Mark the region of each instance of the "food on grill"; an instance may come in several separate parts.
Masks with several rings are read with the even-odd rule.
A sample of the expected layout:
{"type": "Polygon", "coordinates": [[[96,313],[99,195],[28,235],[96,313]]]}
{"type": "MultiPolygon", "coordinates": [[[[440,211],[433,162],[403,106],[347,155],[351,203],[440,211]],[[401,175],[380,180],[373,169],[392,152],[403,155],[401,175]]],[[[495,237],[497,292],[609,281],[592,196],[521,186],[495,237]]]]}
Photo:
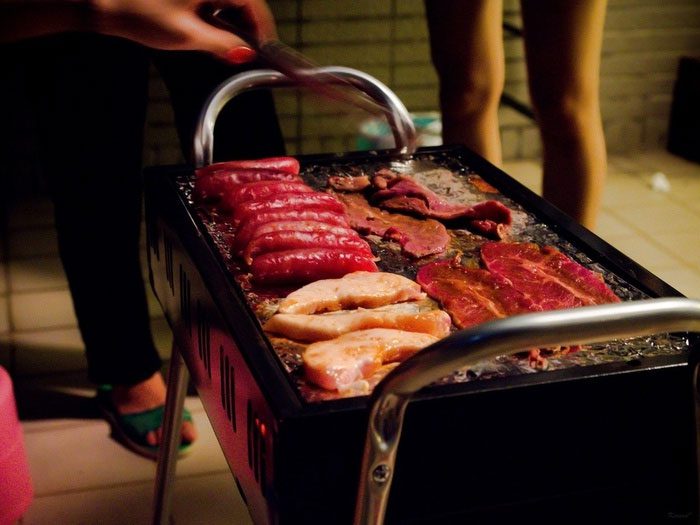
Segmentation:
{"type": "Polygon", "coordinates": [[[349,227],[349,224],[345,214],[319,209],[313,209],[295,210],[280,210],[262,213],[252,218],[238,228],[231,244],[232,250],[238,255],[242,254],[245,248],[252,238],[256,236],[262,227],[273,223],[298,221],[311,222],[332,226],[349,227]]]}
{"type": "Polygon", "coordinates": [[[328,185],[332,188],[339,191],[347,191],[352,192],[361,191],[367,188],[371,185],[371,181],[367,175],[359,175],[357,176],[331,176],[328,180],[328,185]]]}
{"type": "Polygon", "coordinates": [[[285,285],[306,283],[320,279],[326,279],[339,278],[349,273],[359,271],[376,272],[378,269],[371,255],[335,248],[312,248],[270,252],[253,259],[250,268],[253,279],[256,283],[264,285],[285,285]]]}
{"type": "Polygon", "coordinates": [[[295,192],[297,193],[314,191],[311,187],[302,182],[294,181],[272,181],[267,180],[263,181],[245,183],[238,186],[229,193],[225,194],[219,204],[219,207],[225,207],[228,209],[232,209],[248,201],[266,198],[283,193],[295,192]]]}
{"type": "Polygon", "coordinates": [[[342,390],[350,387],[358,381],[373,375],[385,364],[404,360],[439,339],[429,334],[382,328],[374,328],[352,332],[330,340],[313,343],[308,346],[302,356],[306,377],[315,384],[329,390],[342,390]]]}
{"type": "Polygon", "coordinates": [[[239,185],[251,182],[271,180],[296,181],[301,182],[299,175],[282,171],[255,169],[241,169],[232,170],[224,170],[197,177],[194,183],[194,197],[197,202],[215,203],[221,200],[225,195],[230,193],[236,189],[239,185]]]}
{"type": "Polygon", "coordinates": [[[278,210],[298,210],[315,209],[344,214],[344,207],[338,200],[331,195],[323,193],[313,192],[291,192],[269,196],[265,198],[258,199],[245,202],[234,208],[232,217],[232,221],[234,225],[247,222],[252,218],[264,213],[271,212],[278,210]]]}
{"type": "Polygon", "coordinates": [[[255,170],[267,170],[280,171],[298,175],[300,168],[298,160],[292,157],[270,157],[268,158],[249,160],[235,160],[216,163],[197,169],[196,174],[197,177],[234,170],[246,169],[255,170]]]}
{"type": "Polygon", "coordinates": [[[261,235],[256,235],[248,244],[243,254],[243,259],[247,264],[251,264],[254,258],[270,252],[306,248],[336,248],[351,252],[355,252],[373,257],[372,252],[367,242],[363,239],[353,230],[349,229],[335,228],[336,231],[319,229],[307,231],[300,231],[292,228],[284,230],[277,229],[261,235]],[[344,232],[339,234],[338,229],[344,232]]]}
{"type": "Polygon", "coordinates": [[[309,284],[291,293],[281,301],[278,309],[278,313],[303,314],[308,314],[357,308],[375,308],[390,304],[421,299],[425,297],[419,284],[407,278],[397,274],[382,272],[371,273],[367,272],[353,272],[338,279],[326,280],[320,280],[309,284]]]}
{"type": "Polygon", "coordinates": [[[453,261],[439,261],[421,266],[416,278],[428,295],[439,302],[451,316],[456,327],[463,329],[490,320],[526,312],[541,310],[533,302],[502,279],[486,270],[475,268],[467,268],[453,261]]]}
{"type": "Polygon", "coordinates": [[[532,243],[487,242],[481,246],[481,257],[487,269],[464,268],[456,261],[441,261],[425,265],[418,271],[417,280],[429,295],[440,303],[450,314],[456,326],[464,328],[489,320],[525,312],[560,309],[588,305],[616,302],[621,301],[607,286],[600,275],[585,268],[551,246],[541,247],[532,243]]]}
{"type": "Polygon", "coordinates": [[[568,257],[552,246],[541,247],[533,243],[519,243],[487,242],[481,248],[481,257],[487,269],[493,274],[508,280],[513,287],[528,297],[544,310],[549,310],[616,302],[621,301],[605,283],[601,275],[585,268],[568,257]]]}
{"type": "Polygon", "coordinates": [[[488,220],[507,225],[511,223],[511,214],[509,209],[498,201],[488,201],[472,206],[454,203],[438,195],[412,178],[404,176],[398,176],[387,182],[387,188],[375,192],[371,198],[372,202],[385,209],[399,211],[406,211],[424,217],[448,220],[463,218],[478,220],[488,220]]]}
{"type": "Polygon", "coordinates": [[[310,342],[331,339],[350,332],[372,328],[390,328],[429,334],[439,338],[449,335],[451,324],[450,316],[442,310],[422,310],[418,304],[411,302],[390,305],[372,309],[362,309],[316,314],[275,314],[264,326],[265,331],[277,334],[296,341],[310,342]]]}
{"type": "Polygon", "coordinates": [[[432,219],[425,219],[421,220],[404,215],[391,213],[372,206],[367,201],[361,194],[337,194],[338,199],[344,204],[350,225],[362,234],[373,234],[399,243],[404,254],[414,258],[443,253],[449,244],[450,238],[444,225],[432,219]]]}

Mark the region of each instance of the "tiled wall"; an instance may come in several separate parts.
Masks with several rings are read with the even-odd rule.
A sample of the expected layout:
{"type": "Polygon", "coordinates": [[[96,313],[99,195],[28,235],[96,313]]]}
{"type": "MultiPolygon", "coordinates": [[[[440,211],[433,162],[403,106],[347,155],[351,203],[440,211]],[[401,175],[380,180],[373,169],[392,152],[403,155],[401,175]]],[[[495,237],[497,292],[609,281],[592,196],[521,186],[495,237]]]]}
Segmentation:
{"type": "MultiPolygon", "coordinates": [[[[608,148],[611,153],[623,153],[642,148],[665,146],[673,87],[679,56],[700,54],[700,3],[696,0],[609,0],[604,37],[601,78],[602,111],[608,148]]],[[[366,71],[391,87],[411,111],[417,112],[437,109],[436,75],[430,63],[423,0],[357,0],[349,2],[322,0],[269,0],[276,17],[281,38],[321,64],[345,65],[366,71]]],[[[281,94],[277,99],[290,153],[308,153],[356,149],[355,139],[358,120],[346,122],[324,104],[298,100],[294,94],[281,94]]],[[[537,129],[530,120],[506,108],[501,119],[504,159],[535,158],[541,153],[537,129]]],[[[151,123],[147,161],[157,164],[175,162],[179,159],[174,134],[168,131],[168,116],[163,105],[168,102],[164,89],[156,87],[156,120],[151,123]]],[[[527,80],[521,39],[506,35],[506,91],[520,100],[527,101],[527,80]]],[[[519,26],[519,0],[504,0],[504,15],[507,20],[519,26]]]]}

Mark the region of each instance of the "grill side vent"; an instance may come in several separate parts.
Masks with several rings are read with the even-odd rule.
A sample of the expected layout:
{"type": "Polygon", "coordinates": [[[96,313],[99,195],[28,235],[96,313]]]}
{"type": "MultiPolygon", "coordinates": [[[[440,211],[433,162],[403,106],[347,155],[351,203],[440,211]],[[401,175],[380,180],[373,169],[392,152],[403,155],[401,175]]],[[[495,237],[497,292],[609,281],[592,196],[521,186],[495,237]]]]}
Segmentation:
{"type": "Polygon", "coordinates": [[[192,334],[192,324],[191,299],[191,283],[182,265],[179,265],[180,295],[180,306],[183,320],[188,328],[189,333],[192,334]]]}
{"type": "Polygon", "coordinates": [[[223,346],[220,346],[219,351],[220,381],[221,402],[228,419],[231,422],[234,432],[237,432],[236,395],[235,369],[230,362],[229,357],[225,355],[223,346]]]}
{"type": "Polygon", "coordinates": [[[171,291],[171,293],[174,297],[175,291],[174,283],[173,258],[173,249],[172,242],[165,235],[163,241],[164,246],[165,258],[165,266],[166,278],[169,284],[171,291]]]}
{"type": "Polygon", "coordinates": [[[156,221],[147,221],[147,227],[146,231],[148,244],[150,245],[155,256],[158,261],[160,261],[160,255],[159,232],[159,228],[156,221]]]}
{"type": "Polygon", "coordinates": [[[211,362],[210,333],[210,328],[208,319],[202,306],[199,300],[196,301],[196,310],[198,322],[197,324],[198,346],[198,350],[199,356],[207,372],[209,379],[212,377],[211,362]]]}
{"type": "Polygon", "coordinates": [[[247,426],[248,448],[248,463],[254,475],[255,479],[261,486],[265,487],[266,481],[267,449],[265,438],[268,431],[266,426],[252,408],[252,403],[248,400],[247,407],[247,426]]]}

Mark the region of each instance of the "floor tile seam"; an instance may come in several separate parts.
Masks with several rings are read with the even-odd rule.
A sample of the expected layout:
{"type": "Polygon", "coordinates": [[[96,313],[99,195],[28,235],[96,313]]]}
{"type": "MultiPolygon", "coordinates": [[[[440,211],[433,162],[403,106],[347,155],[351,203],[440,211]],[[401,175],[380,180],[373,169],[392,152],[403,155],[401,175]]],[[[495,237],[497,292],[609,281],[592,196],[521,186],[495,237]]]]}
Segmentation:
{"type": "MultiPolygon", "coordinates": [[[[624,215],[620,214],[616,209],[608,209],[607,212],[614,216],[617,220],[621,222],[646,242],[653,244],[655,248],[668,253],[675,259],[680,262],[683,262],[674,255],[668,252],[667,248],[659,244],[652,235],[650,235],[648,231],[638,226],[636,222],[627,220],[624,215]]],[[[691,231],[687,232],[683,230],[679,231],[677,230],[673,233],[692,233],[691,231]]]]}
{"type": "MultiPolygon", "coordinates": [[[[130,481],[116,482],[103,485],[91,486],[69,489],[43,492],[36,492],[33,499],[37,500],[43,498],[51,498],[76,495],[106,490],[122,489],[127,488],[135,488],[143,486],[154,486],[155,480],[155,473],[152,478],[144,479],[135,479],[130,481]]],[[[212,476],[233,475],[230,469],[214,469],[216,470],[206,471],[188,474],[176,474],[175,483],[188,480],[192,480],[203,479],[212,476]]],[[[157,463],[149,461],[155,468],[157,463]]]]}

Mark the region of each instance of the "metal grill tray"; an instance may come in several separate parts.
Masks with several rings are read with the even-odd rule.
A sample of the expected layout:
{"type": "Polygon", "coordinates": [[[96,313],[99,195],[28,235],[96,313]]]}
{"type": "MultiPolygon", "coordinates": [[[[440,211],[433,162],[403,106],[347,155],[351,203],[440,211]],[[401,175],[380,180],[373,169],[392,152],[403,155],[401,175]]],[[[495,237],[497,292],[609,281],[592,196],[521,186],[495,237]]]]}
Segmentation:
{"type": "MultiPolygon", "coordinates": [[[[478,381],[463,373],[422,391],[409,407],[387,517],[389,523],[456,523],[467,519],[503,521],[526,515],[540,519],[608,516],[627,520],[633,513],[656,522],[694,520],[696,499],[694,402],[692,376],[697,339],[682,333],[608,344],[554,360],[550,371],[525,374],[509,360],[495,373],[484,373],[478,381]]],[[[348,523],[352,520],[366,420],[367,397],[307,403],[299,388],[299,379],[290,363],[280,358],[261,329],[253,306],[234,278],[236,269],[187,197],[192,168],[174,167],[152,169],[146,178],[149,261],[152,284],[166,314],[199,393],[256,523],[348,523]]],[[[475,173],[500,190],[504,203],[528,216],[520,239],[554,245],[582,264],[603,272],[608,283],[624,300],[681,295],[486,161],[460,147],[420,149],[411,159],[434,162],[460,173],[475,173]]],[[[407,157],[378,152],[301,157],[302,174],[311,185],[320,185],[331,170],[406,164],[407,157]]],[[[406,261],[383,261],[394,271],[412,272],[406,261]]]]}

